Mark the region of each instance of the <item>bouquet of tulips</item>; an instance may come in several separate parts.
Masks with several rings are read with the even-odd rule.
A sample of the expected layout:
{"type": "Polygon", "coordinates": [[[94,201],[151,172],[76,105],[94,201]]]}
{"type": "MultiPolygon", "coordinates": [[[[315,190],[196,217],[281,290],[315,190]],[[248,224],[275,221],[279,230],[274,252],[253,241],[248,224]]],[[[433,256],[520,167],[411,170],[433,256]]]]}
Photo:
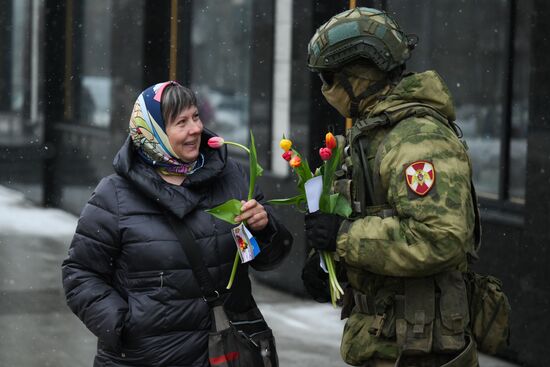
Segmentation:
{"type": "MultiPolygon", "coordinates": [[[[329,132],[325,137],[325,146],[319,149],[319,154],[324,164],[316,170],[315,174],[312,173],[308,163],[293,146],[292,141],[283,136],[283,138],[280,142],[280,146],[284,151],[282,158],[289,162],[290,166],[296,174],[298,178],[297,186],[299,194],[291,198],[270,200],[269,203],[276,205],[294,205],[299,206],[307,202],[305,185],[307,181],[317,176],[322,176],[322,189],[319,201],[319,211],[326,213],[336,214],[347,218],[353,212],[349,203],[342,195],[336,193],[332,193],[332,189],[334,178],[334,173],[340,164],[341,158],[341,151],[333,134],[329,132]]],[[[343,295],[343,291],[337,279],[333,255],[327,251],[320,251],[320,256],[325,265],[329,275],[329,280],[331,299],[333,305],[335,305],[337,300],[343,295]]]]}
{"type": "MultiPolygon", "coordinates": [[[[253,196],[255,184],[257,177],[262,175],[263,169],[258,163],[253,133],[250,130],[250,148],[238,143],[226,141],[221,137],[213,137],[208,140],[208,144],[210,148],[217,149],[221,148],[224,144],[235,146],[246,151],[249,157],[250,176],[249,181],[249,188],[247,200],[251,200],[253,196]]],[[[231,199],[222,204],[206,211],[210,214],[222,220],[232,224],[239,224],[233,219],[241,213],[240,209],[242,205],[240,201],[236,199],[231,199]]],[[[231,289],[239,262],[239,252],[237,249],[229,281],[226,288],[231,289]]]]}

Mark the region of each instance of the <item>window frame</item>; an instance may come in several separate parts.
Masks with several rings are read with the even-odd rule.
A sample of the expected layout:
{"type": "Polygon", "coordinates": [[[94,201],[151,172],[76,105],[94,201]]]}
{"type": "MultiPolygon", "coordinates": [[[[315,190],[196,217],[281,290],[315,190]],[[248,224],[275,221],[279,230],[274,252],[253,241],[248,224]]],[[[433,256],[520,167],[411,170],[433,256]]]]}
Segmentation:
{"type": "MultiPolygon", "coordinates": [[[[514,81],[516,62],[515,55],[516,45],[517,19],[516,12],[518,8],[518,4],[517,0],[507,0],[508,10],[507,18],[503,20],[507,34],[506,48],[504,51],[506,55],[504,68],[505,73],[502,77],[504,80],[504,87],[502,99],[503,112],[499,135],[498,135],[500,147],[499,152],[499,165],[498,169],[499,173],[498,184],[496,188],[496,195],[485,193],[478,193],[479,201],[483,210],[497,211],[510,213],[513,223],[518,223],[518,218],[523,218],[526,192],[522,198],[515,198],[510,195],[511,169],[510,162],[511,164],[512,117],[514,97],[514,81]]],[[[377,6],[386,11],[388,10],[388,0],[375,0],[373,1],[367,1],[361,6],[377,6]]],[[[523,186],[526,187],[526,181],[523,186]]],[[[525,160],[527,163],[527,156],[525,160]]]]}

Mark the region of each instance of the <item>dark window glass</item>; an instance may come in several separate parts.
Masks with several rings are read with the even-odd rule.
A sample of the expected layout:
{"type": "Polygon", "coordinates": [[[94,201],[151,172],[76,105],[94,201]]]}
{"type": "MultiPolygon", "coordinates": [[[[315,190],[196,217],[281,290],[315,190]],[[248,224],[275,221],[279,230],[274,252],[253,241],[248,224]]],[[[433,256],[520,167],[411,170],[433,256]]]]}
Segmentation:
{"type": "Polygon", "coordinates": [[[81,0],[77,5],[82,7],[82,17],[80,21],[74,22],[74,31],[75,39],[80,40],[74,45],[78,51],[75,68],[75,73],[77,77],[77,84],[75,88],[76,98],[76,119],[81,123],[98,127],[109,127],[110,121],[112,104],[111,99],[112,76],[111,69],[111,37],[113,21],[112,14],[112,0],[81,0]]]}
{"type": "Polygon", "coordinates": [[[523,203],[525,198],[525,186],[527,139],[527,131],[529,116],[529,77],[531,68],[530,65],[530,24],[529,20],[532,6],[532,2],[523,2],[517,9],[516,14],[514,62],[513,96],[512,103],[511,129],[510,134],[511,138],[510,155],[509,186],[509,196],[511,201],[523,203]]]}
{"type": "Polygon", "coordinates": [[[248,142],[249,112],[249,90],[251,35],[250,31],[251,27],[252,1],[248,0],[217,1],[212,0],[193,3],[192,30],[192,59],[191,86],[198,92],[201,117],[206,126],[214,131],[227,140],[243,143],[248,142]]]}
{"type": "Polygon", "coordinates": [[[480,195],[498,198],[500,175],[500,140],[504,117],[503,108],[506,87],[507,67],[507,43],[509,35],[509,2],[505,0],[488,0],[480,2],[449,0],[418,0],[413,2],[404,0],[388,0],[388,9],[407,33],[416,33],[421,40],[408,65],[409,70],[422,71],[429,69],[435,69],[442,75],[453,95],[457,111],[457,120],[469,145],[474,167],[474,181],[480,195]]]}
{"type": "MultiPolygon", "coordinates": [[[[21,129],[25,128],[28,132],[28,124],[36,123],[39,118],[37,108],[37,92],[39,87],[37,77],[40,54],[36,42],[39,36],[37,25],[39,7],[33,5],[30,0],[15,1],[0,1],[0,22],[1,28],[0,41],[2,48],[0,55],[0,113],[9,114],[12,120],[11,124],[17,124],[10,129],[21,129]],[[34,120],[25,122],[22,120],[34,120]]],[[[4,126],[8,119],[4,119],[4,126]]]]}
{"type": "Polygon", "coordinates": [[[42,53],[40,23],[42,8],[41,2],[28,0],[0,0],[0,153],[0,184],[5,184],[16,188],[34,200],[40,200],[41,194],[41,166],[43,123],[42,103],[39,103],[41,86],[40,66],[43,62],[42,53]]]}

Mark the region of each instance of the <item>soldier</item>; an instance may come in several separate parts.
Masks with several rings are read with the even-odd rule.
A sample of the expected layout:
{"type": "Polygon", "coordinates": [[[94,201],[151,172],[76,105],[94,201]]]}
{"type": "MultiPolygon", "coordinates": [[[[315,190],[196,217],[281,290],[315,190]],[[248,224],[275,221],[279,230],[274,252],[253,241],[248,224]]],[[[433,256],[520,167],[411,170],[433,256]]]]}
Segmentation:
{"type": "MultiPolygon", "coordinates": [[[[468,269],[469,258],[476,256],[479,230],[476,199],[471,182],[471,163],[464,144],[459,140],[452,97],[437,72],[405,73],[405,64],[417,42],[416,37],[405,34],[385,12],[369,8],[356,8],[336,15],[318,29],[308,45],[308,67],[321,76],[323,96],[342,116],[354,118],[354,124],[347,132],[342,172],[338,172],[334,188],[349,199],[355,213],[347,219],[319,212],[307,215],[305,222],[308,245],[314,249],[334,251],[349,285],[344,298],[343,317],[347,317],[341,345],[341,355],[346,363],[356,366],[478,366],[476,345],[468,330],[469,314],[463,273],[468,269]]],[[[314,279],[319,259],[313,259],[304,267],[303,278],[307,289],[319,300],[328,298],[319,293],[323,279],[314,279]]]]}

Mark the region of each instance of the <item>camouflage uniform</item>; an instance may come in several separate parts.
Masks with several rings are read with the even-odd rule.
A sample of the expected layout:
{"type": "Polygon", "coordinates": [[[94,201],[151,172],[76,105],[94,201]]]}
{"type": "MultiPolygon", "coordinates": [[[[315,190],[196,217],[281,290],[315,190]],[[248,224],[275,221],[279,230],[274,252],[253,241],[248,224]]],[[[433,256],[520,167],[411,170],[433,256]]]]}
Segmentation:
{"type": "MultiPolygon", "coordinates": [[[[404,293],[402,277],[427,277],[450,270],[466,271],[467,265],[467,254],[474,251],[474,236],[475,218],[470,189],[471,164],[464,146],[459,140],[450,125],[429,115],[418,117],[413,115],[400,121],[395,126],[375,125],[363,133],[370,142],[365,153],[370,169],[377,181],[375,189],[381,192],[385,202],[366,208],[366,215],[343,223],[337,241],[337,254],[345,265],[348,281],[352,288],[372,298],[375,303],[388,303],[388,297],[404,293]],[[432,162],[436,173],[435,184],[426,196],[419,196],[407,186],[404,169],[411,163],[423,160],[432,162]],[[395,210],[394,215],[385,217],[376,215],[387,209],[395,210]]],[[[419,74],[413,74],[404,78],[389,94],[385,99],[374,106],[368,115],[357,121],[357,125],[393,110],[406,114],[416,107],[418,102],[429,106],[449,119],[454,120],[454,109],[450,94],[436,72],[429,71],[419,74]]],[[[373,331],[375,315],[360,312],[356,306],[345,325],[341,349],[344,360],[351,365],[360,365],[372,358],[395,359],[399,356],[393,325],[382,325],[382,334],[377,337],[373,331]]],[[[351,151],[351,164],[354,173],[358,172],[359,160],[351,151]]],[[[378,313],[389,313],[385,308],[393,308],[393,304],[378,306],[378,313]]],[[[354,174],[352,179],[361,182],[360,174],[354,174]]],[[[357,193],[352,192],[351,198],[357,198],[357,193]]],[[[386,324],[396,321],[385,319],[386,324]]]]}
{"type": "Polygon", "coordinates": [[[306,234],[312,247],[319,249],[328,248],[329,244],[315,232],[316,223],[338,231],[335,257],[345,271],[349,286],[344,302],[343,317],[349,317],[344,330],[341,348],[342,357],[348,364],[360,366],[375,366],[381,361],[397,361],[396,366],[419,366],[474,367],[478,365],[475,344],[469,336],[469,314],[463,273],[467,270],[469,257],[474,255],[479,232],[477,211],[471,178],[471,165],[465,145],[458,139],[454,124],[455,114],[450,92],[435,71],[403,75],[404,66],[418,40],[403,33],[395,21],[384,12],[369,8],[357,8],[336,15],[318,29],[309,44],[308,66],[320,75],[323,82],[322,92],[329,103],[345,116],[355,118],[353,126],[347,133],[343,169],[335,183],[335,190],[349,199],[354,211],[353,216],[337,227],[329,219],[331,214],[306,216],[306,234]]]}

